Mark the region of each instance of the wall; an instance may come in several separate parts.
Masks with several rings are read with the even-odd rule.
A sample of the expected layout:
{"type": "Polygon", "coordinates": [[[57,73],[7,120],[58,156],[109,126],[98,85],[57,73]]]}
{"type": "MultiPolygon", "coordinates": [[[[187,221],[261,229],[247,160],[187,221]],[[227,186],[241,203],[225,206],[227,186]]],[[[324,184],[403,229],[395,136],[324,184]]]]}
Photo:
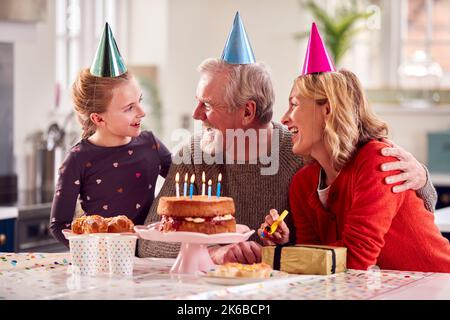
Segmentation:
{"type": "MultiPolygon", "coordinates": [[[[14,154],[18,164],[15,171],[23,171],[22,160],[26,151],[27,137],[36,130],[45,130],[48,123],[50,112],[54,105],[55,64],[54,7],[53,1],[47,1],[47,21],[36,23],[20,23],[0,22],[0,42],[14,42],[14,154]]],[[[19,175],[19,188],[23,189],[25,175],[19,175]]]]}
{"type": "MultiPolygon", "coordinates": [[[[163,138],[170,147],[175,144],[170,139],[172,130],[182,127],[182,115],[190,118],[196,104],[195,91],[198,79],[197,66],[207,57],[220,57],[232,24],[235,13],[239,10],[251,42],[257,60],[265,62],[271,67],[276,96],[274,119],[279,120],[287,105],[287,99],[293,79],[299,72],[303,59],[304,47],[300,48],[292,33],[309,29],[311,19],[305,18],[306,14],[301,11],[297,0],[286,0],[281,2],[270,0],[223,1],[217,0],[161,0],[153,1],[135,0],[129,3],[131,16],[129,27],[129,64],[157,64],[160,69],[161,96],[165,112],[165,129],[163,138]]],[[[189,126],[194,127],[192,121],[189,126]]]]}
{"type": "Polygon", "coordinates": [[[439,107],[427,109],[418,109],[408,107],[375,105],[374,108],[376,112],[382,119],[388,123],[390,131],[390,136],[393,141],[410,152],[421,162],[426,164],[428,159],[427,152],[428,152],[427,133],[445,130],[450,130],[450,106],[446,107],[439,107]]]}
{"type": "MultiPolygon", "coordinates": [[[[281,3],[269,0],[227,1],[214,0],[210,1],[201,0],[189,1],[182,1],[174,0],[169,2],[168,62],[165,85],[165,107],[169,110],[190,116],[196,104],[195,91],[198,79],[197,66],[207,57],[220,57],[226,40],[231,29],[235,12],[239,11],[242,18],[257,60],[267,63],[271,69],[276,97],[274,119],[279,120],[287,104],[287,99],[293,78],[299,73],[299,48],[298,43],[293,37],[293,32],[305,30],[308,24],[307,20],[301,20],[302,14],[297,0],[288,0],[281,3]]],[[[166,119],[166,127],[175,128],[181,126],[180,121],[173,121],[166,119]]]]}
{"type": "MultiPolygon", "coordinates": [[[[196,68],[202,60],[208,57],[219,57],[231,28],[236,9],[240,12],[257,60],[266,62],[271,68],[276,97],[274,112],[274,119],[279,120],[287,106],[287,99],[293,80],[299,73],[303,62],[307,39],[300,42],[293,39],[293,33],[309,30],[312,19],[306,11],[302,11],[297,0],[286,0],[281,2],[272,0],[221,1],[217,0],[162,0],[154,1],[134,0],[132,4],[130,55],[131,62],[158,64],[161,69],[161,92],[165,113],[165,133],[162,138],[169,147],[174,145],[170,135],[173,130],[181,127],[183,114],[189,119],[196,104],[195,91],[198,79],[196,68]]],[[[407,149],[421,161],[426,163],[427,157],[426,132],[449,128],[450,116],[449,112],[439,113],[405,109],[377,107],[380,116],[388,122],[391,128],[391,137],[397,143],[407,149]]],[[[189,121],[192,130],[193,121],[189,121]]]]}
{"type": "MultiPolygon", "coordinates": [[[[170,132],[182,126],[181,115],[190,116],[196,103],[195,92],[198,76],[196,68],[201,61],[208,57],[219,57],[231,28],[235,12],[239,10],[243,20],[257,60],[265,62],[271,67],[276,96],[274,119],[279,120],[287,105],[287,99],[293,80],[300,70],[304,57],[306,38],[301,44],[293,38],[293,33],[308,30],[312,19],[300,8],[298,0],[285,0],[281,2],[272,0],[188,0],[134,0],[128,2],[128,33],[124,50],[128,64],[139,65],[156,64],[160,69],[161,97],[163,101],[165,130],[163,139],[169,147],[175,144],[170,139],[170,132]]],[[[14,103],[15,107],[14,128],[14,152],[19,161],[18,170],[22,168],[21,160],[28,147],[26,136],[37,130],[46,130],[54,103],[55,66],[54,1],[48,0],[47,5],[47,21],[35,24],[10,23],[0,22],[0,42],[14,42],[14,103]]],[[[426,161],[426,131],[449,128],[450,113],[420,113],[385,110],[378,113],[391,125],[393,140],[412,152],[420,161],[426,161]]],[[[23,186],[24,180],[18,183],[23,186]]]]}
{"type": "Polygon", "coordinates": [[[134,0],[128,2],[128,24],[127,51],[128,51],[127,62],[133,65],[140,65],[155,64],[161,66],[165,64],[167,51],[167,0],[134,0]]]}

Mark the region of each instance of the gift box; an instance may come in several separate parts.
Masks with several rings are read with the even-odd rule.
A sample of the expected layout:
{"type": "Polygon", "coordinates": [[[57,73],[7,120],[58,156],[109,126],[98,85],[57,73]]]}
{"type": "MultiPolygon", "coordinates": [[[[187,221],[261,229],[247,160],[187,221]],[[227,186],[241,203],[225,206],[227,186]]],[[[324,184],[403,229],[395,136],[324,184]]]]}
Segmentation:
{"type": "Polygon", "coordinates": [[[270,265],[273,269],[295,274],[323,275],[327,275],[346,271],[346,262],[347,248],[343,247],[338,247],[319,245],[305,245],[300,244],[292,246],[265,246],[262,250],[262,262],[270,265]]]}

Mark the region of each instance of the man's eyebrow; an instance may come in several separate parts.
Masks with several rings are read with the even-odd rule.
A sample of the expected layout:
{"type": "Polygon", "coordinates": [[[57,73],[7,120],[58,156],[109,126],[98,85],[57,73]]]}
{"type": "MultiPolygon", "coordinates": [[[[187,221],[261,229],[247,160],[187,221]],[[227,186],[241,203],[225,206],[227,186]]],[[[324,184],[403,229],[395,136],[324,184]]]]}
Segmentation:
{"type": "Polygon", "coordinates": [[[202,102],[203,103],[207,103],[212,104],[212,99],[210,98],[204,97],[200,97],[196,96],[196,99],[202,102]]]}

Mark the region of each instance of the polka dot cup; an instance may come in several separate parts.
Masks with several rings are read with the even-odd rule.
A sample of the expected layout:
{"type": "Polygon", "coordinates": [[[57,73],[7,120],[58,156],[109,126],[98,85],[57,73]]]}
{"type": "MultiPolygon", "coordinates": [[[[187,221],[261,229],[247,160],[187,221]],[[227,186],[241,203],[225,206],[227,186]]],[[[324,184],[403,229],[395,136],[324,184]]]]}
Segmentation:
{"type": "Polygon", "coordinates": [[[135,250],[137,237],[136,236],[120,235],[121,236],[109,237],[106,239],[107,243],[108,254],[109,260],[109,273],[113,275],[132,275],[133,271],[133,267],[135,250]]]}
{"type": "Polygon", "coordinates": [[[99,238],[94,236],[88,235],[82,235],[80,236],[74,236],[69,238],[70,247],[70,251],[72,259],[72,272],[76,274],[85,275],[95,275],[97,271],[96,263],[98,258],[98,252],[99,238]]]}
{"type": "Polygon", "coordinates": [[[96,268],[98,273],[108,273],[110,272],[109,267],[109,257],[108,252],[107,239],[110,237],[117,237],[121,235],[117,234],[96,234],[95,236],[99,238],[98,249],[98,256],[96,262],[96,268]]]}

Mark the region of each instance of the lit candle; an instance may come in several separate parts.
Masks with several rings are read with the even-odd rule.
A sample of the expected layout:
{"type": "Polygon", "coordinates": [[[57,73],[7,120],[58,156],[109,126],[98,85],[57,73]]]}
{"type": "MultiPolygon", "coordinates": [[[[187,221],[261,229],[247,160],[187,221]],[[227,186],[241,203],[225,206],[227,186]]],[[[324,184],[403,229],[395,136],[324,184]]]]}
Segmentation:
{"type": "Polygon", "coordinates": [[[209,179],[208,184],[208,199],[212,198],[211,197],[212,181],[213,180],[209,179]]]}
{"type": "Polygon", "coordinates": [[[195,180],[195,174],[192,174],[190,180],[190,192],[189,194],[191,200],[193,196],[193,188],[195,180]]]}
{"type": "Polygon", "coordinates": [[[220,197],[221,187],[222,174],[220,172],[218,177],[217,192],[217,198],[219,198],[220,197]]]}
{"type": "Polygon", "coordinates": [[[205,196],[205,180],[206,182],[205,177],[205,173],[203,170],[202,177],[202,191],[201,195],[204,196],[205,196]]]}
{"type": "Polygon", "coordinates": [[[176,182],[176,197],[178,198],[180,197],[179,186],[179,175],[178,171],[175,178],[176,182]]]}
{"type": "Polygon", "coordinates": [[[188,177],[188,173],[185,174],[184,183],[184,187],[183,196],[186,197],[187,195],[187,185],[188,177]]]}

